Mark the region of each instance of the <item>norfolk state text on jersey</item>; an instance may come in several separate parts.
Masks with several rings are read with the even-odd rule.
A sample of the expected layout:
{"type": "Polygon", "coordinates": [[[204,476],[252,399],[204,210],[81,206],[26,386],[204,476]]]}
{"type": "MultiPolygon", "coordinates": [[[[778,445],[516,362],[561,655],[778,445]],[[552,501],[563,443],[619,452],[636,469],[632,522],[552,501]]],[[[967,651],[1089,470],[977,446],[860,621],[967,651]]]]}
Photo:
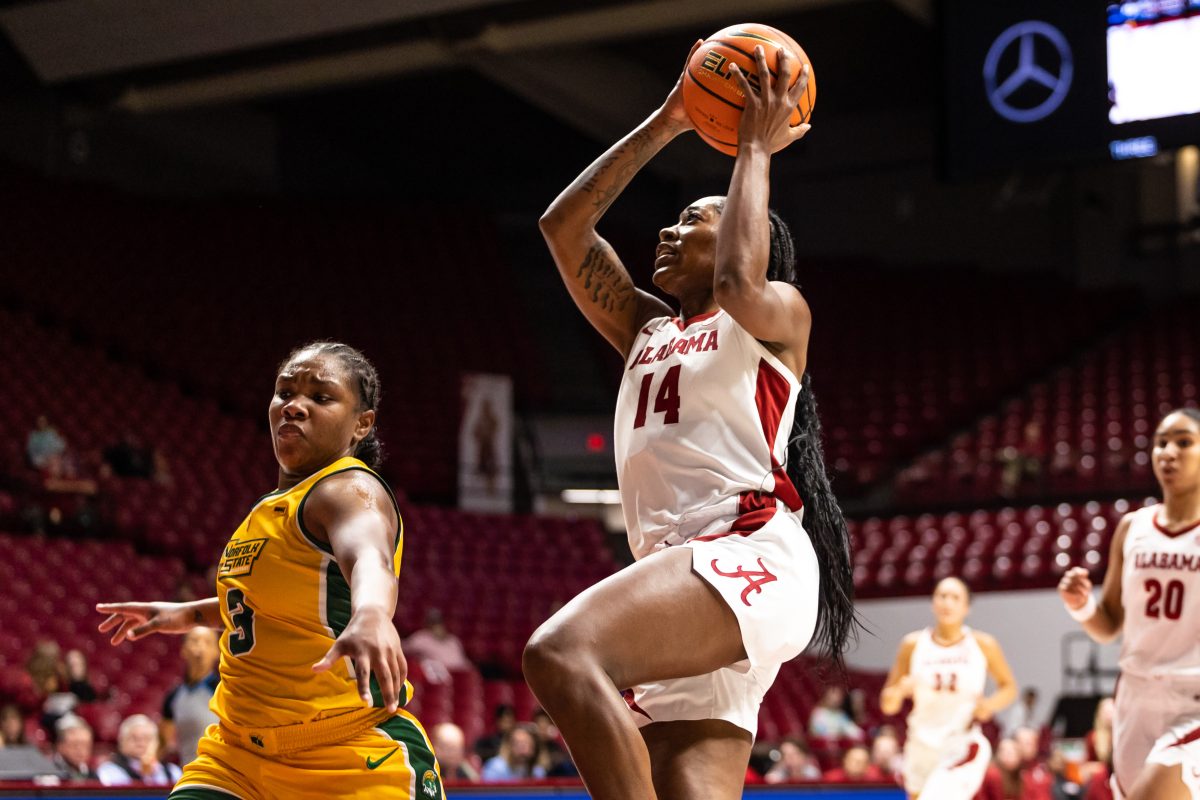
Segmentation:
{"type": "Polygon", "coordinates": [[[263,538],[244,540],[234,538],[228,543],[222,556],[218,571],[218,577],[243,576],[250,574],[254,563],[261,554],[264,547],[268,540],[263,538]]]}

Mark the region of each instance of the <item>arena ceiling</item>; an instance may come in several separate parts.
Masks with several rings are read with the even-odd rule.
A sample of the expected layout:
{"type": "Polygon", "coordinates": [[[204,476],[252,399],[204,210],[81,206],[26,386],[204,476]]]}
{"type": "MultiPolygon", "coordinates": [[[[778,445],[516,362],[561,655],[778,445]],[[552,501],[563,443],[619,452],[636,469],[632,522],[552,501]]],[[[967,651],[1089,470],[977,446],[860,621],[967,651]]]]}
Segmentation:
{"type": "MultiPolygon", "coordinates": [[[[327,0],[46,0],[8,4],[0,9],[0,27],[42,85],[139,115],[317,91],[437,70],[465,68],[505,88],[586,133],[604,140],[626,129],[661,93],[662,75],[620,47],[620,43],[723,26],[731,20],[729,0],[649,0],[645,2],[549,2],[542,0],[375,0],[332,3],[327,0]],[[597,92],[597,85],[621,85],[621,92],[597,92]]],[[[737,17],[765,21],[802,18],[807,12],[836,6],[859,7],[873,5],[849,0],[742,0],[737,5],[737,17]]],[[[929,25],[932,0],[890,0],[886,3],[920,25],[929,25]]]]}

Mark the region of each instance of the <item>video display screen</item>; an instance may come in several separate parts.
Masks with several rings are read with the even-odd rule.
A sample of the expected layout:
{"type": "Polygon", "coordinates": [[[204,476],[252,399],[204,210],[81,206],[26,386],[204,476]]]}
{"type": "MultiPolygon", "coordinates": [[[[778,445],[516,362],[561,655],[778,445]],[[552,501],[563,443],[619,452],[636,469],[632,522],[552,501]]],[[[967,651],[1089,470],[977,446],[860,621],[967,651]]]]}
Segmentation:
{"type": "Polygon", "coordinates": [[[1110,106],[1109,119],[1114,125],[1200,113],[1200,0],[1135,0],[1131,2],[1109,4],[1107,12],[1107,50],[1110,106]]]}

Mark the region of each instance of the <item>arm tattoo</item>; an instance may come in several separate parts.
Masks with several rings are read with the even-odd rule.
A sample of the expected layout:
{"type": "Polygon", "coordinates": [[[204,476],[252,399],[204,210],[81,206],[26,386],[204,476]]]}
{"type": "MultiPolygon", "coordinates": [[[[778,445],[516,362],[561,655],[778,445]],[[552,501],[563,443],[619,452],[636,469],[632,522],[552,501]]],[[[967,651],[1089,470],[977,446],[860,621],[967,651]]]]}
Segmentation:
{"type": "Polygon", "coordinates": [[[605,311],[624,310],[635,294],[635,289],[629,277],[621,265],[607,254],[607,245],[598,242],[590,248],[580,266],[577,277],[583,279],[583,287],[587,292],[592,302],[598,305],[605,311]]]}
{"type": "Polygon", "coordinates": [[[587,193],[591,193],[595,188],[600,178],[619,158],[619,152],[606,158],[600,162],[593,173],[583,184],[581,188],[587,193]]]}
{"type": "Polygon", "coordinates": [[[581,189],[588,194],[595,194],[593,206],[603,214],[642,166],[649,161],[661,145],[660,139],[673,137],[678,131],[676,125],[666,125],[660,130],[652,126],[636,131],[611,155],[599,162],[595,169],[582,184],[581,189]],[[617,167],[614,177],[604,186],[600,187],[600,180],[613,166],[617,167]]]}
{"type": "Polygon", "coordinates": [[[204,617],[200,609],[196,608],[193,613],[193,620],[195,624],[200,624],[204,622],[204,617]]]}

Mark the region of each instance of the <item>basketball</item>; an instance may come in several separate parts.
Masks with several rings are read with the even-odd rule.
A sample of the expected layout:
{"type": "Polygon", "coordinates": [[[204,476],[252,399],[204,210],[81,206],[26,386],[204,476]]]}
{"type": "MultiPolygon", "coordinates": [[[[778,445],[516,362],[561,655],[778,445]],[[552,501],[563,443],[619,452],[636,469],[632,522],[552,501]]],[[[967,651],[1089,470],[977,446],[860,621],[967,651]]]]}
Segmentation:
{"type": "Polygon", "coordinates": [[[767,25],[750,23],[730,26],[717,32],[704,41],[690,57],[683,86],[684,106],[701,139],[716,149],[733,157],[737,154],[738,132],[744,101],[743,93],[730,70],[731,64],[737,64],[752,85],[757,88],[757,80],[754,48],[761,45],[765,50],[767,65],[774,77],[778,73],[780,48],[787,47],[800,61],[791,85],[799,79],[803,64],[810,64],[809,83],[791,118],[793,127],[810,121],[816,95],[816,83],[811,62],[799,44],[785,33],[767,25]]]}

